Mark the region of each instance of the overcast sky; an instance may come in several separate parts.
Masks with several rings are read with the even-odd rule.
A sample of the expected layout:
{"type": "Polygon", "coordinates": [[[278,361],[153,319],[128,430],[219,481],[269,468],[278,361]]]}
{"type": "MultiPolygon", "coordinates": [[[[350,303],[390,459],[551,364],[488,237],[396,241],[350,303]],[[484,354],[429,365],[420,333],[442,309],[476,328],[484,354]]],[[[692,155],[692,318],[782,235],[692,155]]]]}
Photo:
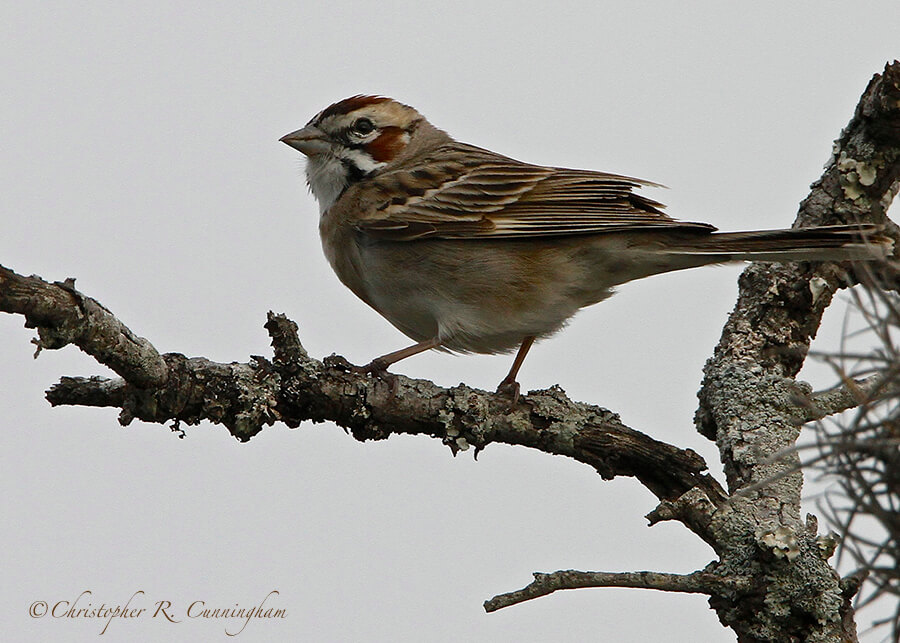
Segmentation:
{"type": "MultiPolygon", "coordinates": [[[[305,186],[299,154],[277,141],[335,100],[359,93],[384,93],[416,107],[432,122],[460,139],[522,160],[630,174],[670,186],[654,193],[675,217],[736,229],[787,227],[871,76],[899,54],[900,5],[894,0],[864,2],[592,2],[532,6],[511,2],[365,2],[209,3],[4,3],[0,9],[0,264],[53,281],[69,277],[159,349],[228,362],[271,353],[263,324],[270,309],[296,320],[304,346],[317,358],[337,352],[360,364],[409,342],[340,284],[321,255],[316,206],[305,186]]],[[[253,606],[275,590],[266,605],[287,610],[284,620],[250,622],[239,641],[733,641],[701,596],[607,589],[568,591],[486,616],[481,601],[529,583],[531,572],[561,569],[693,571],[707,565],[714,552],[675,522],[645,527],[655,498],[631,479],[604,482],[584,464],[494,444],[473,461],[470,451],[455,458],[437,440],[403,437],[361,445],[332,425],[274,426],[242,446],[216,425],[190,427],[183,441],[160,425],[118,426],[115,409],[49,408],[42,393],[62,375],[110,374],[72,346],[36,359],[21,317],[0,316],[3,527],[0,639],[13,641],[95,641],[106,621],[28,616],[32,603],[72,601],[88,589],[79,606],[126,603],[150,609],[167,600],[177,615],[198,599],[210,607],[253,606]]],[[[607,406],[638,430],[701,453],[718,473],[718,452],[692,426],[701,369],[733,304],[739,266],[687,271],[627,285],[613,299],[582,312],[563,333],[534,347],[519,377],[524,391],[559,383],[572,398],[607,406]]],[[[394,370],[445,384],[495,388],[512,358],[431,354],[409,359],[394,370]]],[[[187,618],[173,624],[145,615],[111,623],[102,640],[224,640],[240,623],[187,618]]],[[[817,348],[835,346],[841,310],[831,310],[817,348]]],[[[803,372],[818,389],[831,383],[832,376],[823,367],[803,372]]]]}

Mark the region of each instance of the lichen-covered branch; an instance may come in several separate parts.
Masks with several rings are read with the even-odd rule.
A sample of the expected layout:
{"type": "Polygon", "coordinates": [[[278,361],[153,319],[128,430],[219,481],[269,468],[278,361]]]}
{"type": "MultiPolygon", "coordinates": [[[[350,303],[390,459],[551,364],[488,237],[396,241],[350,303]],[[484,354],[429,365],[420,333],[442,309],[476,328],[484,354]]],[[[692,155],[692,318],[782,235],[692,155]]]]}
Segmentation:
{"type": "Polygon", "coordinates": [[[520,590],[496,596],[484,603],[484,611],[491,612],[566,589],[609,587],[620,587],[650,589],[674,592],[716,595],[750,590],[753,579],[723,577],[713,572],[699,571],[687,575],[646,571],[628,572],[591,572],[568,570],[550,573],[533,572],[534,581],[520,590]]]}
{"type": "MultiPolygon", "coordinates": [[[[752,265],[741,275],[738,300],[712,357],[706,364],[696,420],[699,432],[717,442],[731,493],[728,512],[717,511],[711,520],[711,531],[717,535],[721,552],[720,571],[728,575],[764,577],[768,583],[757,593],[734,602],[723,596],[711,601],[722,622],[734,628],[741,641],[856,640],[848,587],[841,584],[816,545],[816,535],[801,520],[802,475],[795,446],[802,422],[808,419],[810,406],[796,403],[809,397],[809,388],[793,380],[804,362],[824,311],[836,291],[856,281],[855,270],[831,264],[752,265]],[[787,547],[791,556],[774,558],[787,547]]],[[[900,185],[900,63],[894,62],[868,84],[853,118],[835,143],[833,158],[800,207],[795,226],[861,222],[881,223],[896,238],[898,229],[884,216],[900,185]]],[[[838,407],[848,399],[822,397],[818,404],[838,407]]]]}
{"type": "Polygon", "coordinates": [[[807,411],[802,420],[807,421],[817,420],[849,410],[883,396],[896,393],[897,389],[896,381],[887,382],[879,373],[859,380],[846,377],[843,385],[824,391],[818,392],[804,400],[798,400],[807,411]]]}
{"type": "Polygon", "coordinates": [[[0,284],[0,310],[25,315],[27,327],[37,327],[43,348],[58,348],[72,342],[117,370],[122,379],[65,377],[46,393],[50,403],[121,408],[120,420],[124,425],[136,418],[150,422],[195,424],[204,419],[223,424],[240,440],[247,440],[266,426],[280,420],[294,427],[307,420],[332,421],[349,430],[358,440],[381,439],[397,433],[428,435],[440,439],[455,452],[472,446],[478,451],[493,442],[520,445],[576,459],[595,468],[606,479],[624,475],[639,478],[658,498],[673,500],[697,486],[717,502],[724,497],[720,486],[704,472],[706,464],[695,452],[668,445],[623,425],[616,414],[595,406],[573,402],[558,387],[530,394],[511,410],[507,399],[461,385],[447,390],[430,382],[391,374],[376,378],[353,371],[344,359],[333,356],[323,362],[310,357],[300,344],[295,323],[271,312],[266,326],[272,339],[274,360],[255,355],[248,363],[223,364],[173,353],[160,356],[146,339],[138,338],[99,303],[77,291],[72,283],[48,283],[38,277],[23,277],[4,267],[0,284]]]}
{"type": "MultiPolygon", "coordinates": [[[[420,434],[439,438],[455,452],[473,446],[477,451],[496,441],[570,457],[593,467],[607,480],[620,475],[636,477],[661,499],[675,499],[696,486],[718,502],[725,496],[717,483],[705,473],[706,464],[696,453],[665,444],[624,425],[616,414],[599,407],[573,402],[558,387],[530,394],[511,410],[506,399],[462,385],[446,389],[429,382],[391,374],[376,378],[353,371],[343,358],[333,356],[322,361],[311,358],[302,347],[295,324],[281,315],[270,314],[266,326],[272,339],[274,360],[256,356],[247,363],[223,364],[173,353],[161,357],[167,377],[163,384],[152,388],[134,385],[128,378],[64,378],[46,393],[50,403],[120,407],[120,421],[125,424],[136,418],[150,422],[195,424],[204,419],[223,424],[239,439],[247,440],[268,424],[280,421],[294,427],[305,421],[332,421],[349,430],[358,440],[382,439],[394,434],[420,434]]],[[[72,294],[58,305],[72,309],[87,298],[73,290],[65,291],[72,294]]],[[[67,317],[62,313],[42,317],[44,335],[55,333],[54,320],[67,317]]],[[[53,285],[29,276],[37,297],[53,285]]],[[[91,319],[84,321],[89,335],[91,319]]],[[[120,332],[132,335],[123,325],[120,332]]]]}
{"type": "Polygon", "coordinates": [[[36,276],[24,277],[0,265],[0,311],[25,315],[26,327],[38,329],[39,337],[35,342],[39,350],[60,348],[73,343],[137,387],[153,387],[166,382],[167,372],[162,358],[148,341],[135,335],[103,306],[93,299],[85,297],[74,289],[74,279],[49,284],[36,276]]]}

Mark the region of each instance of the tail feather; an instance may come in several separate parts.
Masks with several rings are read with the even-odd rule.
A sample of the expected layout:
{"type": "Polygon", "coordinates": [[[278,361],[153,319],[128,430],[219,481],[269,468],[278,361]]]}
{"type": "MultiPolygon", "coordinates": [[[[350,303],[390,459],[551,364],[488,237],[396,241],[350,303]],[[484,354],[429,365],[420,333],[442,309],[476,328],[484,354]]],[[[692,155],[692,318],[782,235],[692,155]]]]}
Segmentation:
{"type": "Polygon", "coordinates": [[[894,241],[881,233],[884,227],[872,224],[856,225],[836,225],[807,228],[738,232],[712,233],[705,237],[693,238],[680,247],[674,244],[666,248],[666,254],[698,256],[719,257],[721,261],[824,261],[883,260],[893,253],[894,241]]]}

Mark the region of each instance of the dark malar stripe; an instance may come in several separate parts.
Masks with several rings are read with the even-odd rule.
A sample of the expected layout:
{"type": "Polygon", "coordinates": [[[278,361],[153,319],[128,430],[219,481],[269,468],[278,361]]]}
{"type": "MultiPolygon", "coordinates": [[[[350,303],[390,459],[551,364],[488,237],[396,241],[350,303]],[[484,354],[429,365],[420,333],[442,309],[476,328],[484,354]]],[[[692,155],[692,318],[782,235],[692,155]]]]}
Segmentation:
{"type": "Polygon", "coordinates": [[[361,181],[366,178],[367,173],[354,163],[352,159],[344,158],[341,161],[346,171],[348,183],[356,183],[361,181]]]}

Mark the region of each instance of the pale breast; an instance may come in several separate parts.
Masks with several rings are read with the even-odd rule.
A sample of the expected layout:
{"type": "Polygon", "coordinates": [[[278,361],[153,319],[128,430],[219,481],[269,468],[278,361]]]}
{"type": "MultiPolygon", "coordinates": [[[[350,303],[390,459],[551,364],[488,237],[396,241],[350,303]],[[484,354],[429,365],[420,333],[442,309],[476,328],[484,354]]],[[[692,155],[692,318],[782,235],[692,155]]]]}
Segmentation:
{"type": "Polygon", "coordinates": [[[587,293],[582,285],[590,280],[591,267],[572,257],[571,249],[562,244],[524,243],[507,241],[485,242],[462,240],[426,240],[387,242],[362,236],[359,248],[366,300],[400,330],[417,341],[439,337],[445,348],[462,352],[497,353],[515,350],[525,336],[546,337],[557,331],[581,307],[605,297],[610,291],[597,282],[587,293]]]}

